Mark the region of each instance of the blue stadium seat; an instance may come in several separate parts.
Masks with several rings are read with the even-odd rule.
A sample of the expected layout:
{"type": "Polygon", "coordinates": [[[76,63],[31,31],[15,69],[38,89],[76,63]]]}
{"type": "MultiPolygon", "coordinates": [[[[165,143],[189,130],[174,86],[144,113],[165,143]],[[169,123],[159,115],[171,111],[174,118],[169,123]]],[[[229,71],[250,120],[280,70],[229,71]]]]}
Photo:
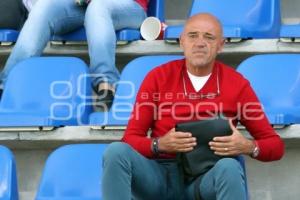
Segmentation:
{"type": "Polygon", "coordinates": [[[141,83],[148,72],[157,66],[172,60],[180,59],[183,56],[165,56],[146,56],[140,57],[132,61],[123,69],[120,80],[117,87],[116,93],[111,109],[107,112],[95,112],[91,114],[90,119],[90,125],[95,126],[127,126],[128,120],[132,111],[133,106],[135,102],[136,95],[141,83]]]}
{"type": "Polygon", "coordinates": [[[52,153],[47,160],[42,176],[37,193],[36,200],[75,200],[102,200],[101,188],[102,166],[102,155],[107,145],[105,144],[74,144],[72,145],[67,145],[59,148],[52,153]]]}
{"type": "MultiPolygon", "coordinates": [[[[72,32],[62,35],[57,35],[53,36],[52,41],[86,41],[86,35],[84,27],[82,27],[72,32]]],[[[152,0],[149,2],[147,14],[149,16],[154,16],[158,18],[162,21],[164,21],[164,0],[152,0]]],[[[132,41],[141,39],[141,37],[139,29],[123,29],[116,32],[118,42],[119,41],[132,41]]]]}
{"type": "Polygon", "coordinates": [[[251,57],[246,60],[239,65],[237,70],[249,80],[264,108],[267,116],[271,124],[276,125],[288,125],[296,123],[300,123],[300,82],[299,78],[300,74],[300,54],[271,54],[269,55],[259,55],[251,57]]]}
{"type": "MultiPolygon", "coordinates": [[[[220,20],[223,25],[224,33],[224,38],[237,38],[241,39],[258,38],[279,38],[280,27],[281,23],[280,10],[280,4],[279,0],[242,0],[244,1],[236,0],[224,1],[216,0],[194,0],[190,12],[189,16],[192,16],[198,13],[210,13],[216,16],[220,20]]],[[[183,26],[168,26],[165,32],[165,39],[170,40],[174,40],[178,39],[183,29],[183,26]]]]}
{"type": "Polygon", "coordinates": [[[6,82],[0,105],[0,127],[46,127],[44,126],[57,127],[67,125],[78,125],[87,123],[89,114],[92,112],[91,99],[91,85],[86,64],[78,58],[68,57],[37,57],[30,58],[19,63],[10,72],[6,82]]]}
{"type": "Polygon", "coordinates": [[[280,38],[300,38],[300,24],[296,24],[292,25],[282,25],[280,31],[280,38]]]}
{"type": "Polygon", "coordinates": [[[0,43],[3,42],[16,42],[17,38],[19,34],[19,31],[18,31],[11,29],[0,29],[0,43]]]}
{"type": "Polygon", "coordinates": [[[18,200],[18,195],[17,178],[15,161],[14,157],[12,153],[9,149],[5,147],[0,145],[0,199],[3,200],[18,200]]]}

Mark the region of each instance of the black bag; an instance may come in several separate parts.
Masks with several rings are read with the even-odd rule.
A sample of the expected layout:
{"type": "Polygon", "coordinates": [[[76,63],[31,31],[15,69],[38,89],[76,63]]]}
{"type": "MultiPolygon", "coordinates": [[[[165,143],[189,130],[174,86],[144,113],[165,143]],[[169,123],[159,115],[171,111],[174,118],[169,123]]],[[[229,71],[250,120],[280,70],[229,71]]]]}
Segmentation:
{"type": "Polygon", "coordinates": [[[203,174],[213,167],[218,160],[225,157],[223,156],[219,156],[214,154],[214,153],[210,148],[208,144],[214,137],[219,136],[227,136],[233,134],[228,121],[220,117],[219,117],[218,118],[208,119],[206,120],[180,123],[175,126],[176,131],[188,132],[191,132],[193,136],[197,138],[197,146],[192,151],[185,153],[177,153],[177,159],[178,163],[182,169],[183,173],[185,177],[195,178],[203,174]]]}
{"type": "Polygon", "coordinates": [[[21,29],[26,19],[27,15],[27,11],[21,0],[0,0],[0,28],[6,29],[10,29],[19,30],[21,29]]]}

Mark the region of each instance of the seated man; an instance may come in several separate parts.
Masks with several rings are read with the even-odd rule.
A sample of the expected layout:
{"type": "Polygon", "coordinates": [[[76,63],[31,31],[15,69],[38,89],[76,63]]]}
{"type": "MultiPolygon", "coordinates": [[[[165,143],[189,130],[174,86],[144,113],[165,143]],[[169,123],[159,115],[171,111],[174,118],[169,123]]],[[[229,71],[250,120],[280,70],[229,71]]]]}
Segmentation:
{"type": "Polygon", "coordinates": [[[54,34],[63,34],[72,31],[84,25],[86,31],[90,61],[90,71],[92,75],[94,89],[99,96],[99,101],[105,103],[110,104],[114,94],[114,85],[119,79],[119,73],[115,65],[115,59],[116,37],[115,30],[119,30],[125,28],[138,28],[146,16],[146,12],[148,0],[94,0],[89,3],[87,7],[78,6],[74,0],[39,0],[33,7],[25,24],[0,76],[0,79],[3,85],[8,74],[13,67],[20,61],[33,56],[40,56],[47,43],[54,34]]]}
{"type": "Polygon", "coordinates": [[[255,94],[248,81],[238,72],[222,63],[215,60],[217,55],[222,49],[224,42],[221,24],[214,16],[207,14],[199,14],[188,19],[180,39],[180,44],[186,59],[172,61],[156,68],[147,75],[139,90],[133,112],[122,141],[111,144],[106,151],[104,157],[102,188],[104,200],[114,200],[121,199],[125,200],[136,199],[150,200],[159,199],[194,199],[196,190],[200,193],[201,198],[205,200],[219,199],[234,200],[246,200],[245,175],[242,168],[237,160],[233,158],[222,158],[197,181],[198,178],[183,182],[182,175],[174,158],[176,153],[192,151],[197,143],[196,139],[190,132],[176,132],[174,128],[176,124],[180,122],[198,120],[209,117],[214,113],[221,113],[230,119],[230,126],[233,133],[229,136],[215,137],[209,143],[211,150],[219,156],[227,156],[248,155],[255,159],[263,161],[272,161],[281,159],[284,152],[284,143],[270,125],[255,94]],[[235,127],[238,121],[245,126],[254,139],[249,139],[243,136],[235,127]],[[146,136],[150,128],[152,137],[146,136]]]}

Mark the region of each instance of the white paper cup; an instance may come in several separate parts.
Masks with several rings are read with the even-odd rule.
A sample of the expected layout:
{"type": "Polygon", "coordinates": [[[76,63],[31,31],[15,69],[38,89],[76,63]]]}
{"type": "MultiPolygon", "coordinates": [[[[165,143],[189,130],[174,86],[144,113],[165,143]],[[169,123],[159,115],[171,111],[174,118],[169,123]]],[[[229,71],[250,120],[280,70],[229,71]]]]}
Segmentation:
{"type": "Polygon", "coordinates": [[[160,21],[158,18],[154,17],[147,17],[143,22],[140,29],[141,34],[144,40],[151,41],[158,39],[163,39],[165,28],[166,30],[166,24],[160,21]]]}

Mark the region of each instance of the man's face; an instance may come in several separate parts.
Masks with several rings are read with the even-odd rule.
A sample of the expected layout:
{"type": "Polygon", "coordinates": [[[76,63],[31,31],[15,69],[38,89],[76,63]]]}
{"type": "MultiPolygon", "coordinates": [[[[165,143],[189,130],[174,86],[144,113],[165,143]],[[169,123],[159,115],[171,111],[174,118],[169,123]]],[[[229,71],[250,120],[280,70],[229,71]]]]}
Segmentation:
{"type": "Polygon", "coordinates": [[[208,66],[213,63],[217,55],[221,50],[223,46],[224,42],[221,29],[219,26],[219,24],[209,18],[203,17],[198,17],[188,22],[182,35],[180,39],[180,45],[184,52],[184,54],[187,60],[187,63],[193,67],[204,67],[208,66]]]}

